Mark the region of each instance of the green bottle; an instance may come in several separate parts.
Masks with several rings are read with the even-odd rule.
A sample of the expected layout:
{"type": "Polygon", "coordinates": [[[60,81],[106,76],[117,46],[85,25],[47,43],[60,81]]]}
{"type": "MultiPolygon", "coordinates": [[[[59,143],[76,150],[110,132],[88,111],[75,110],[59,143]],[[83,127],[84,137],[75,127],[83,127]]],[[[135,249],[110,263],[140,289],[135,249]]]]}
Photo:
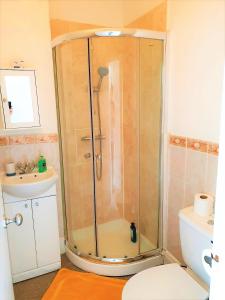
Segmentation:
{"type": "Polygon", "coordinates": [[[46,171],[47,169],[46,160],[43,155],[40,155],[40,157],[38,163],[38,172],[41,173],[46,171]]]}

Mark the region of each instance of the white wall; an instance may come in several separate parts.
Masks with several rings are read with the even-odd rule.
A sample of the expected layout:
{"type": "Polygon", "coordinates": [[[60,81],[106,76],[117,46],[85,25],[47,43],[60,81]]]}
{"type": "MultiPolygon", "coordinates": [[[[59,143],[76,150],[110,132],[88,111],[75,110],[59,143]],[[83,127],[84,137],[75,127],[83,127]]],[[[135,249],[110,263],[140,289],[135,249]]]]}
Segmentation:
{"type": "Polygon", "coordinates": [[[149,11],[162,2],[162,0],[134,0],[130,1],[120,0],[78,0],[74,1],[68,0],[49,0],[50,8],[50,18],[84,23],[95,24],[104,26],[119,27],[123,26],[131,22],[149,11]]]}
{"type": "Polygon", "coordinates": [[[225,0],[197,0],[193,1],[187,0],[168,0],[168,7],[168,72],[167,76],[169,100],[169,132],[176,134],[212,141],[218,142],[219,135],[221,98],[225,44],[224,24],[225,10],[225,0]]]}
{"type": "Polygon", "coordinates": [[[52,58],[51,53],[49,16],[48,1],[30,0],[0,0],[0,67],[8,67],[12,65],[12,62],[18,59],[23,59],[26,67],[33,68],[37,71],[37,82],[39,103],[40,107],[41,123],[43,128],[42,131],[48,133],[57,132],[57,127],[55,105],[54,84],[53,79],[52,58]]]}

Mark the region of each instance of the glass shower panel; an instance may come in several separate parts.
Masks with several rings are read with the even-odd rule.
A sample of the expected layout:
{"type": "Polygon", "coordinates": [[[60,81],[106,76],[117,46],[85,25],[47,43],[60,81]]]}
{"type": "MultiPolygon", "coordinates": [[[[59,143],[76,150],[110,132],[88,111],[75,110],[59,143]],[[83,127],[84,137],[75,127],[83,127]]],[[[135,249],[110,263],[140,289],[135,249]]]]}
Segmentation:
{"type": "Polygon", "coordinates": [[[56,68],[58,99],[58,110],[61,136],[62,154],[64,177],[64,187],[66,210],[68,244],[70,248],[78,253],[88,255],[96,255],[95,223],[94,214],[94,193],[93,170],[92,136],[90,106],[89,71],[89,58],[88,39],[77,39],[56,47],[56,55],[55,55],[57,70],[56,68]]]}
{"type": "Polygon", "coordinates": [[[159,216],[160,194],[160,180],[161,126],[162,84],[163,42],[159,40],[144,39],[140,39],[140,68],[139,72],[140,76],[140,97],[139,112],[140,116],[139,125],[139,177],[140,187],[139,185],[140,207],[140,252],[143,253],[158,248],[159,244],[159,216]]]}
{"type": "Polygon", "coordinates": [[[91,50],[90,54],[91,64],[92,99],[94,115],[94,130],[95,166],[96,198],[98,250],[99,257],[114,258],[135,257],[139,254],[138,231],[139,172],[138,151],[138,79],[138,39],[129,37],[109,38],[111,37],[97,38],[91,38],[91,50]],[[135,223],[137,239],[132,243],[130,227],[131,222],[135,223]]]}

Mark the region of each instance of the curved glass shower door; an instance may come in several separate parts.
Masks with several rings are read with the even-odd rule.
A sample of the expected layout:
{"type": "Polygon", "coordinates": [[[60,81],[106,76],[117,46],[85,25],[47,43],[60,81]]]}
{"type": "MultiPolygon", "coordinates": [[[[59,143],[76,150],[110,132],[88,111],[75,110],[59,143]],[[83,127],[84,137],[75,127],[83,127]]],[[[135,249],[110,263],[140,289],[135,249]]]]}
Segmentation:
{"type": "Polygon", "coordinates": [[[55,57],[55,63],[57,80],[58,106],[59,128],[61,139],[61,158],[63,165],[64,182],[63,182],[66,213],[66,223],[68,244],[71,250],[84,255],[96,255],[95,217],[94,210],[94,200],[93,161],[92,128],[90,106],[89,64],[89,48],[87,39],[77,39],[61,45],[56,48],[55,57]]]}
{"type": "Polygon", "coordinates": [[[106,258],[119,258],[136,257],[139,252],[139,192],[138,137],[138,54],[139,40],[131,37],[120,37],[112,38],[108,37],[100,38],[95,37],[90,39],[91,49],[90,55],[91,67],[91,78],[93,94],[93,101],[95,118],[94,119],[94,126],[95,135],[99,135],[99,129],[101,130],[102,140],[95,140],[95,149],[96,159],[95,170],[96,174],[101,173],[101,177],[96,175],[96,212],[97,234],[98,250],[99,256],[106,258]],[[131,242],[131,232],[130,225],[133,221],[136,231],[136,241],[131,242]],[[101,72],[103,67],[107,71],[101,80],[101,72]],[[96,90],[100,79],[101,83],[100,89],[96,90]]]}
{"type": "Polygon", "coordinates": [[[111,261],[117,261],[129,258],[134,258],[159,248],[159,214],[160,192],[161,128],[162,89],[161,85],[163,54],[163,41],[144,38],[125,37],[95,37],[70,41],[56,47],[55,52],[55,66],[57,77],[58,105],[59,126],[61,135],[61,156],[63,164],[66,213],[68,242],[70,249],[81,255],[86,255],[111,261]]]}
{"type": "Polygon", "coordinates": [[[161,78],[163,45],[161,41],[128,37],[105,37],[101,38],[95,37],[90,39],[91,50],[90,54],[91,68],[92,98],[94,116],[93,121],[94,135],[100,138],[94,142],[95,158],[96,217],[98,252],[99,256],[107,258],[129,258],[158,248],[159,228],[160,147],[161,139],[161,78]],[[136,238],[131,238],[136,230],[136,238]]]}

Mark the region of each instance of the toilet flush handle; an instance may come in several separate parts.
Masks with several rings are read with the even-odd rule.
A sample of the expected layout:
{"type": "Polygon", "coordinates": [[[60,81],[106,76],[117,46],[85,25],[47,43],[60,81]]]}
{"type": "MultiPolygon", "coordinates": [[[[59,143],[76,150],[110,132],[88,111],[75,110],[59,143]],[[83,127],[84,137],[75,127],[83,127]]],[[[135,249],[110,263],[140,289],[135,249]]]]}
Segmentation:
{"type": "Polygon", "coordinates": [[[218,263],[219,261],[219,257],[216,253],[214,256],[212,252],[211,255],[212,260],[213,260],[218,263]]]}
{"type": "Polygon", "coordinates": [[[217,255],[213,255],[213,253],[211,253],[211,256],[207,256],[207,255],[204,256],[204,260],[206,263],[207,264],[211,267],[210,268],[212,267],[212,260],[213,260],[218,263],[219,261],[219,256],[217,255]]]}

